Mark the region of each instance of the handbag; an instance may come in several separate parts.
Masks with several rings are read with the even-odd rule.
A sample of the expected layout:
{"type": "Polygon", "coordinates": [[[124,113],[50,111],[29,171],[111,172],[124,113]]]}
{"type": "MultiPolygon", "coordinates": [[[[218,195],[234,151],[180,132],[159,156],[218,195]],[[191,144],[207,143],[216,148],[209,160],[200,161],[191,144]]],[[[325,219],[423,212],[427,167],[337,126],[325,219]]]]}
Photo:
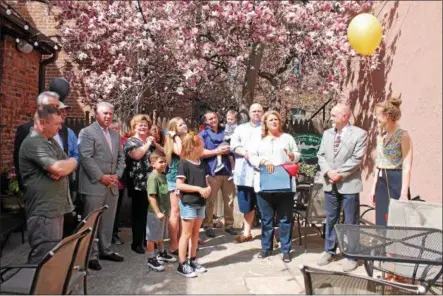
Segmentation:
{"type": "Polygon", "coordinates": [[[292,188],[292,183],[291,176],[286,169],[282,166],[274,166],[274,172],[271,174],[268,173],[265,166],[260,166],[260,192],[289,192],[293,191],[292,188]]]}

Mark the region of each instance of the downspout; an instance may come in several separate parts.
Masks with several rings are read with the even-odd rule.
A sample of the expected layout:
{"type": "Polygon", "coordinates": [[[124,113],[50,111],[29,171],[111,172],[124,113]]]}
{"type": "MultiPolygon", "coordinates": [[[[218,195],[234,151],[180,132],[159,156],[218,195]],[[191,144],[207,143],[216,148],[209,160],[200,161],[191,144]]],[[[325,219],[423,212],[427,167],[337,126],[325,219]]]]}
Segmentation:
{"type": "Polygon", "coordinates": [[[45,89],[45,82],[46,66],[56,61],[58,57],[58,51],[54,52],[51,57],[43,60],[39,63],[39,93],[43,92],[45,89]]]}

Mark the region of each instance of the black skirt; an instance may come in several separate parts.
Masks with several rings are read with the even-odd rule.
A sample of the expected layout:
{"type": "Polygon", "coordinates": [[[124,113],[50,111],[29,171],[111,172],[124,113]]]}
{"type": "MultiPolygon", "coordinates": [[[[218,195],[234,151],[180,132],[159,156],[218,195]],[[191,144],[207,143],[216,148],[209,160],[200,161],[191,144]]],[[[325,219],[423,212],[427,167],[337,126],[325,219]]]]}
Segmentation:
{"type": "Polygon", "coordinates": [[[402,185],[402,170],[400,169],[395,170],[391,169],[379,169],[378,178],[376,186],[375,196],[376,212],[376,225],[387,225],[388,212],[389,208],[389,197],[397,200],[400,198],[402,185]],[[389,185],[389,194],[388,191],[388,183],[389,185]]]}

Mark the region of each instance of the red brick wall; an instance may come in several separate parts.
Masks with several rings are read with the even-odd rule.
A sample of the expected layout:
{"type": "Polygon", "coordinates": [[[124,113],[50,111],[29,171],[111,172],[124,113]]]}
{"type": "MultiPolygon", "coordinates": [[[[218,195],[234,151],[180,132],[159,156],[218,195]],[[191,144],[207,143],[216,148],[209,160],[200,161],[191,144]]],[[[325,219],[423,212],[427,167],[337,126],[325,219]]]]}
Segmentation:
{"type": "Polygon", "coordinates": [[[15,38],[6,35],[4,40],[1,44],[0,53],[0,66],[1,71],[0,88],[0,95],[1,99],[0,110],[0,137],[1,141],[0,158],[0,172],[13,165],[13,153],[14,137],[16,129],[19,125],[31,119],[35,109],[38,90],[38,78],[39,64],[41,56],[38,52],[34,51],[28,54],[23,53],[16,50],[15,38]]]}

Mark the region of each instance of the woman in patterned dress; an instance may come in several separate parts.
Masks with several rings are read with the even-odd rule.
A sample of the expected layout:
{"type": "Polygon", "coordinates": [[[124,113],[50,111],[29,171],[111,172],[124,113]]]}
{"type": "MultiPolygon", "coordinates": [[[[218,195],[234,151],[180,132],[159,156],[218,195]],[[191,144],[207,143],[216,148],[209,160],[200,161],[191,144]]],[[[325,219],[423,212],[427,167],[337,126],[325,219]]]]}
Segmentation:
{"type": "Polygon", "coordinates": [[[124,146],[124,151],[126,158],[126,168],[128,175],[127,185],[128,189],[128,194],[132,201],[132,236],[133,234],[131,249],[135,252],[141,254],[145,252],[146,221],[147,215],[148,202],[146,185],[148,176],[152,170],[149,159],[150,154],[154,151],[156,142],[154,137],[150,133],[152,122],[149,116],[145,115],[137,115],[132,118],[130,125],[134,136],[128,138],[124,146]]]}

